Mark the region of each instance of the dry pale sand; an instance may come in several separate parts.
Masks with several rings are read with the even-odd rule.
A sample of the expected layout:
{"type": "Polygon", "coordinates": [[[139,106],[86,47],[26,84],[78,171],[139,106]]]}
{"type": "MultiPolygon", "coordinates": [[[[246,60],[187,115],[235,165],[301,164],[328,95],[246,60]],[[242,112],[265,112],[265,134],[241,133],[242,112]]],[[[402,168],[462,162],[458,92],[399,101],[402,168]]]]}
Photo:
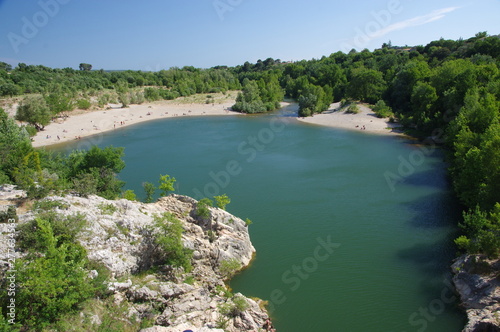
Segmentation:
{"type": "Polygon", "coordinates": [[[333,103],[328,110],[323,113],[314,115],[313,117],[302,118],[298,118],[299,121],[312,124],[360,131],[379,134],[402,134],[398,129],[399,125],[396,123],[391,123],[386,119],[378,118],[372,110],[368,107],[366,105],[358,104],[359,109],[359,113],[355,114],[349,114],[340,109],[340,103],[333,103]]]}
{"type": "Polygon", "coordinates": [[[230,107],[234,104],[234,100],[227,100],[222,103],[210,104],[177,104],[174,102],[162,101],[137,105],[131,105],[127,108],[120,108],[120,105],[109,105],[112,109],[104,110],[90,111],[79,114],[72,113],[70,116],[64,119],[57,119],[45,127],[45,129],[33,137],[33,147],[39,147],[66,142],[93,135],[97,135],[108,131],[117,130],[123,127],[147,121],[172,117],[178,117],[238,114],[240,113],[230,111],[230,107]]]}

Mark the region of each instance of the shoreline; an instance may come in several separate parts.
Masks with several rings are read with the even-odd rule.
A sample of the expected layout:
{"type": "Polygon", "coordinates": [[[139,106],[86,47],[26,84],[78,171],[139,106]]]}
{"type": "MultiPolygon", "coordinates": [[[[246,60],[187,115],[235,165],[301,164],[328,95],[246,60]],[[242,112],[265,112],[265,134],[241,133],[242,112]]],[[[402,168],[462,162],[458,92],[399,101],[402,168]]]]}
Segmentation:
{"type": "Polygon", "coordinates": [[[396,123],[390,123],[386,118],[378,118],[374,112],[370,108],[363,104],[356,104],[359,108],[359,113],[355,114],[349,114],[340,110],[340,103],[337,102],[330,105],[330,108],[326,111],[320,114],[315,114],[314,116],[304,118],[298,117],[297,120],[303,123],[350,130],[356,131],[360,131],[372,134],[393,135],[404,136],[405,134],[397,129],[402,127],[396,123]]]}
{"type": "MultiPolygon", "coordinates": [[[[57,118],[45,127],[43,131],[32,137],[32,146],[37,148],[65,143],[101,134],[140,123],[154,120],[179,117],[200,116],[245,115],[231,110],[236,98],[229,98],[214,104],[186,103],[179,100],[149,102],[138,105],[134,104],[124,109],[117,104],[109,104],[108,109],[94,110],[87,111],[77,110],[70,112],[70,116],[63,118],[57,118]]],[[[340,110],[340,103],[333,103],[327,111],[307,118],[296,117],[297,120],[305,124],[324,126],[334,128],[361,131],[372,134],[393,135],[404,136],[405,134],[398,130],[399,124],[389,122],[385,119],[376,117],[375,113],[364,104],[358,104],[359,114],[347,114],[340,110]]],[[[290,103],[283,102],[282,108],[290,103]]]]}
{"type": "Polygon", "coordinates": [[[32,137],[32,145],[36,148],[70,142],[84,138],[101,134],[136,124],[154,120],[178,117],[201,116],[232,115],[241,115],[241,113],[235,112],[230,109],[234,102],[232,99],[221,103],[214,104],[184,103],[174,103],[171,101],[161,101],[144,103],[140,105],[131,105],[126,108],[121,108],[120,105],[113,104],[109,104],[110,109],[85,111],[77,110],[71,112],[69,117],[63,118],[57,118],[36,135],[32,137]]]}

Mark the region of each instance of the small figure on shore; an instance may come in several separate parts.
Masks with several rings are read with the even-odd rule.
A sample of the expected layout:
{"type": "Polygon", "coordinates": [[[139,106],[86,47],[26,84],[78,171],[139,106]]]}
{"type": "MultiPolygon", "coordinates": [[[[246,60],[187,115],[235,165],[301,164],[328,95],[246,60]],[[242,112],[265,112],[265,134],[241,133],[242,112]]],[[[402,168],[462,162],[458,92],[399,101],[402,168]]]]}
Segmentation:
{"type": "Polygon", "coordinates": [[[57,139],[60,140],[59,134],[58,136],[57,134],[57,139]]]}

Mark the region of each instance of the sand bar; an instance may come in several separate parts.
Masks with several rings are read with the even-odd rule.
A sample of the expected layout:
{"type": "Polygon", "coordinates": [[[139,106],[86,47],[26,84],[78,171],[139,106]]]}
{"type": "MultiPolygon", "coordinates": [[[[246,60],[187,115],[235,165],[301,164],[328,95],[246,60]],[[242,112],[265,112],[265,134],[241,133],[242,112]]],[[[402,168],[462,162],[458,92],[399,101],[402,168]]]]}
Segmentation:
{"type": "Polygon", "coordinates": [[[241,113],[230,111],[230,107],[234,104],[234,100],[228,100],[221,103],[207,104],[200,104],[194,103],[190,104],[167,101],[162,101],[137,105],[131,105],[127,108],[122,108],[118,105],[110,104],[111,109],[82,112],[70,113],[70,116],[64,119],[58,118],[45,127],[45,129],[32,138],[34,147],[39,147],[71,141],[81,138],[99,134],[146,121],[168,118],[179,117],[219,115],[237,115],[241,113]]]}
{"type": "Polygon", "coordinates": [[[396,123],[390,123],[388,119],[378,118],[374,112],[368,107],[362,104],[358,104],[359,109],[359,113],[355,114],[349,114],[340,109],[340,103],[333,103],[328,110],[320,114],[305,118],[298,118],[299,121],[312,124],[345,129],[361,131],[369,133],[392,135],[401,135],[401,131],[397,129],[401,126],[396,123]]]}

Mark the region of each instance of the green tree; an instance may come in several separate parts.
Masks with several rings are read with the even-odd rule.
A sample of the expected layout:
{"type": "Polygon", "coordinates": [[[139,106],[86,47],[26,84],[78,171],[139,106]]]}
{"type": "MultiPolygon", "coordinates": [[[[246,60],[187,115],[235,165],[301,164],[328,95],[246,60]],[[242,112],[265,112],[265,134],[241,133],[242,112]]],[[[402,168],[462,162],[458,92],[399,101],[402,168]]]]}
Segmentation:
{"type": "Polygon", "coordinates": [[[430,84],[423,82],[417,82],[413,89],[411,97],[411,107],[413,120],[421,130],[432,131],[432,129],[437,128],[441,123],[437,122],[441,119],[437,119],[441,113],[436,113],[434,109],[435,105],[434,105],[438,98],[436,91],[430,84]]]}
{"type": "Polygon", "coordinates": [[[184,268],[185,272],[190,272],[192,269],[191,261],[192,255],[192,250],[184,247],[182,243],[182,237],[183,229],[181,221],[176,218],[172,213],[165,213],[160,216],[154,216],[155,226],[158,230],[158,232],[154,232],[155,236],[154,241],[162,253],[167,264],[184,268]]]}
{"type": "Polygon", "coordinates": [[[298,98],[299,107],[299,111],[298,115],[301,117],[307,117],[313,115],[316,109],[316,105],[318,100],[317,96],[311,93],[307,93],[306,95],[300,95],[299,100],[298,98]]]}
{"type": "Polygon", "coordinates": [[[16,167],[19,167],[25,157],[33,151],[28,133],[18,126],[13,119],[9,118],[7,113],[0,107],[0,177],[3,181],[1,182],[9,182],[14,180],[14,171],[16,167]]]}
{"type": "Polygon", "coordinates": [[[31,96],[27,97],[21,101],[16,114],[16,120],[23,121],[28,123],[34,126],[38,131],[43,130],[46,125],[50,122],[52,114],[44,98],[40,96],[31,96]]]}
{"type": "Polygon", "coordinates": [[[156,188],[153,183],[148,182],[144,182],[142,185],[146,195],[145,202],[146,203],[150,203],[153,201],[153,197],[156,190],[156,188]]]}
{"type": "Polygon", "coordinates": [[[38,245],[42,249],[43,255],[31,254],[17,262],[16,267],[18,272],[17,281],[19,286],[15,301],[20,304],[17,311],[17,316],[24,325],[31,329],[40,330],[59,319],[63,315],[77,309],[79,304],[93,295],[93,289],[87,278],[88,273],[85,269],[86,255],[84,248],[78,244],[63,241],[58,246],[58,239],[54,234],[50,223],[42,219],[36,219],[37,225],[36,229],[38,245]]]}
{"type": "Polygon", "coordinates": [[[81,190],[87,195],[95,192],[105,198],[113,199],[120,195],[124,182],[117,179],[116,175],[126,166],[122,158],[124,154],[124,149],[111,146],[101,149],[94,145],[89,151],[73,151],[69,156],[67,161],[69,168],[67,178],[71,179],[75,179],[75,185],[79,185],[81,190]]]}
{"type": "Polygon", "coordinates": [[[92,65],[87,63],[80,63],[79,68],[82,71],[91,71],[92,69],[92,65]]]}
{"type": "Polygon", "coordinates": [[[175,191],[174,184],[177,180],[173,177],[168,176],[170,175],[160,175],[159,184],[158,188],[161,192],[162,197],[163,196],[167,196],[169,191],[175,191]]]}
{"type": "Polygon", "coordinates": [[[225,194],[218,196],[214,196],[215,201],[218,208],[225,210],[227,205],[231,202],[230,198],[225,194]]]}
{"type": "Polygon", "coordinates": [[[74,105],[73,101],[70,96],[66,95],[62,93],[52,93],[45,97],[45,100],[48,106],[53,114],[59,114],[59,113],[72,111],[74,109],[74,105]]]}
{"type": "Polygon", "coordinates": [[[350,79],[347,90],[350,97],[356,100],[364,101],[370,103],[374,103],[381,99],[382,93],[386,90],[386,85],[382,73],[376,70],[360,67],[362,68],[356,68],[352,70],[350,79]]]}

